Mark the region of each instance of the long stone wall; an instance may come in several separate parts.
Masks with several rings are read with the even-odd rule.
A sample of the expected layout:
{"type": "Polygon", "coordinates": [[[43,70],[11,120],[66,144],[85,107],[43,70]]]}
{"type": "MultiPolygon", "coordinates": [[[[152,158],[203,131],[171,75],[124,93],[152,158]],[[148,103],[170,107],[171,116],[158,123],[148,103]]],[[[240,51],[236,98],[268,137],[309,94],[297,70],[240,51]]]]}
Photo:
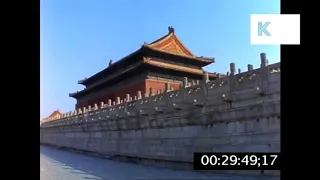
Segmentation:
{"type": "Polygon", "coordinates": [[[248,71],[236,74],[235,69],[235,64],[230,63],[230,73],[225,77],[212,81],[208,81],[208,75],[204,73],[204,82],[190,84],[186,77],[182,89],[175,91],[170,91],[170,87],[166,88],[168,92],[143,96],[140,91],[135,98],[128,96],[123,100],[118,99],[113,103],[97,105],[65,114],[60,118],[43,123],[40,128],[40,142],[57,146],[82,150],[113,156],[124,157],[130,157],[154,164],[159,161],[165,164],[185,164],[189,167],[193,160],[193,152],[280,152],[280,63],[268,65],[264,54],[262,54],[261,68],[254,69],[248,64],[248,71]]]}

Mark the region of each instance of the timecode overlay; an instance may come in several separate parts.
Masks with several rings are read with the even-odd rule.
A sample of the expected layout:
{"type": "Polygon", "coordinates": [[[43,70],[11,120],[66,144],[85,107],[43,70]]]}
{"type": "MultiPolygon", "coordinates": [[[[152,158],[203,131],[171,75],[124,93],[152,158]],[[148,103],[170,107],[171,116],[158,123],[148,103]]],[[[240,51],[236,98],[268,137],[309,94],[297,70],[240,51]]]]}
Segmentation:
{"type": "Polygon", "coordinates": [[[280,153],[194,153],[194,170],[280,170],[280,153]]]}

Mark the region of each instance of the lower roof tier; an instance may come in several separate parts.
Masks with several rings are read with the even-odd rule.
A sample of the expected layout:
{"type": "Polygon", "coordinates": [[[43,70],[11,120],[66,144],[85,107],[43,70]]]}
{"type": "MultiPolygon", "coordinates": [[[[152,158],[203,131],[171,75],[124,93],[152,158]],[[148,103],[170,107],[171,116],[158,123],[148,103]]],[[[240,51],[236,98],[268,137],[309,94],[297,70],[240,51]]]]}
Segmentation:
{"type": "Polygon", "coordinates": [[[99,79],[109,75],[113,73],[119,69],[120,68],[126,66],[126,64],[130,64],[130,63],[135,61],[141,59],[141,57],[146,56],[160,57],[174,62],[181,63],[189,64],[197,66],[202,67],[206,66],[212,63],[214,63],[214,58],[197,57],[193,57],[185,56],[177,54],[173,54],[165,51],[158,50],[147,45],[143,45],[141,48],[125,57],[113,63],[110,62],[109,66],[103,70],[88,78],[83,79],[78,82],[80,84],[87,85],[99,79]]]}
{"type": "MultiPolygon", "coordinates": [[[[70,93],[69,96],[77,99],[89,93],[93,92],[102,88],[106,86],[111,86],[122,81],[124,81],[132,77],[138,76],[142,74],[147,75],[149,73],[154,72],[168,76],[173,75],[171,76],[181,77],[181,81],[185,77],[197,79],[202,80],[204,71],[200,69],[195,69],[187,67],[176,65],[168,64],[161,62],[145,59],[143,62],[137,63],[133,65],[125,70],[109,76],[98,83],[88,87],[80,91],[74,93],[70,93]]],[[[217,73],[209,73],[209,77],[211,80],[217,77],[217,73]]]]}

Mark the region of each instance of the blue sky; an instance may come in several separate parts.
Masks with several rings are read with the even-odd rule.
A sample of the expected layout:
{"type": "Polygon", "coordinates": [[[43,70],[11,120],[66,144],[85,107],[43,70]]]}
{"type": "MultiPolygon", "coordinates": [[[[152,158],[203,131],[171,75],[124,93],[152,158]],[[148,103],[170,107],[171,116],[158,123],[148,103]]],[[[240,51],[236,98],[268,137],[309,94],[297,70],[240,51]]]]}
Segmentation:
{"type": "Polygon", "coordinates": [[[166,34],[170,25],[174,27],[177,35],[194,54],[201,56],[215,57],[216,63],[206,67],[205,69],[213,72],[226,73],[229,69],[229,62],[236,62],[237,68],[246,69],[246,64],[251,64],[255,67],[259,67],[259,53],[266,52],[270,63],[280,62],[280,46],[274,45],[250,45],[250,14],[280,14],[280,0],[163,0],[159,1],[149,0],[41,0],[41,23],[40,27],[41,33],[40,37],[41,85],[41,118],[45,117],[57,109],[63,112],[73,110],[76,101],[67,94],[83,89],[83,86],[76,84],[78,80],[88,77],[108,66],[109,59],[117,60],[136,50],[145,42],[150,42],[166,34]]]}

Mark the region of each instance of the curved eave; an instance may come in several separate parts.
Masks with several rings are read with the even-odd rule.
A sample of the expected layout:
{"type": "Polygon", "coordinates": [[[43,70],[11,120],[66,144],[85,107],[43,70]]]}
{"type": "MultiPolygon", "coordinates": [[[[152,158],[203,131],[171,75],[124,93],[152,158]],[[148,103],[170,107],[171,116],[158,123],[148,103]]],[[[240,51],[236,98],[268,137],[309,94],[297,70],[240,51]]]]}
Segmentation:
{"type": "MultiPolygon", "coordinates": [[[[196,69],[183,66],[172,64],[156,61],[151,58],[149,58],[143,57],[143,62],[152,66],[163,68],[169,69],[177,71],[190,73],[195,74],[201,75],[205,72],[201,69],[196,69]]],[[[209,73],[209,76],[215,76],[215,73],[209,73]]]]}
{"type": "Polygon", "coordinates": [[[108,79],[107,77],[104,81],[92,86],[93,87],[83,89],[83,90],[75,92],[76,93],[69,93],[69,97],[78,98],[78,97],[91,91],[95,88],[104,84],[110,81],[110,80],[114,80],[115,78],[119,78],[118,77],[123,75],[129,72],[132,72],[133,71],[142,64],[141,60],[140,62],[136,63],[137,64],[121,72],[119,72],[116,74],[112,74],[110,78],[110,75],[108,79]]]}
{"type": "Polygon", "coordinates": [[[215,63],[215,58],[213,57],[209,58],[211,57],[207,57],[201,56],[199,57],[198,55],[196,58],[202,61],[210,62],[211,63],[215,63]]]}
{"type": "Polygon", "coordinates": [[[204,65],[208,65],[212,63],[214,63],[214,58],[207,58],[199,57],[195,57],[184,55],[179,54],[175,53],[162,50],[151,47],[147,45],[143,45],[146,47],[154,51],[173,55],[180,57],[186,58],[188,59],[195,60],[204,64],[204,65]]]}
{"type": "MultiPolygon", "coordinates": [[[[88,78],[81,81],[81,84],[84,85],[88,83],[90,81],[94,79],[94,78],[107,71],[114,67],[115,65],[120,63],[124,61],[123,60],[127,59],[131,57],[141,51],[144,47],[144,44],[142,47],[130,54],[111,64],[111,65],[99,72],[88,78]]],[[[78,82],[79,84],[79,81],[78,82]]]]}
{"type": "Polygon", "coordinates": [[[85,83],[87,83],[89,78],[88,78],[84,80],[80,80],[79,79],[78,84],[85,85],[87,84],[85,83]]]}
{"type": "MultiPolygon", "coordinates": [[[[69,93],[69,97],[76,98],[79,93],[79,92],[75,92],[75,93],[69,93]]],[[[81,91],[80,91],[81,92],[81,91]]]]}
{"type": "Polygon", "coordinates": [[[87,78],[86,79],[80,80],[79,79],[78,84],[85,85],[84,83],[86,82],[87,78]]]}

